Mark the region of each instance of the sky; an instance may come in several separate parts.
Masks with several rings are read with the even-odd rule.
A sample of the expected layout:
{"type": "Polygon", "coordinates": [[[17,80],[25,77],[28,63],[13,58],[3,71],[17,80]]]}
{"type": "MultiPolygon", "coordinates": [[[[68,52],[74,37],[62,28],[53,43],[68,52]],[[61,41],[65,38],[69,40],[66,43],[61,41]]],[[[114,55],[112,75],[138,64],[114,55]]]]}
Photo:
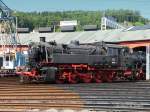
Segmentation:
{"type": "Polygon", "coordinates": [[[3,0],[3,1],[7,6],[13,10],[28,12],[35,11],[41,12],[42,11],[62,11],[79,10],[98,10],[115,9],[130,9],[140,11],[141,15],[145,17],[150,19],[150,0],[3,0]]]}

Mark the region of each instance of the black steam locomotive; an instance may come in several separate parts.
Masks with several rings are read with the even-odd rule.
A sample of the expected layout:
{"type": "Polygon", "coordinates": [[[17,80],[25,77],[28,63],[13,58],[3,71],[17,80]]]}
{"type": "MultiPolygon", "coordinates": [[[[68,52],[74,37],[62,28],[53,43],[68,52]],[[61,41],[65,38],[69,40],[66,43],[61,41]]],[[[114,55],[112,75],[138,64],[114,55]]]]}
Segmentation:
{"type": "Polygon", "coordinates": [[[140,52],[130,53],[129,49],[126,47],[121,46],[112,44],[108,44],[103,42],[101,42],[90,44],[81,44],[77,41],[73,41],[69,44],[58,44],[55,42],[45,42],[45,38],[41,38],[41,41],[38,43],[31,43],[29,46],[29,55],[28,60],[29,60],[26,66],[21,70],[17,72],[20,76],[21,78],[21,82],[29,82],[38,81],[53,83],[77,83],[84,82],[82,83],[98,82],[96,83],[105,82],[110,82],[120,80],[138,80],[145,79],[145,54],[144,52],[140,52]]]}

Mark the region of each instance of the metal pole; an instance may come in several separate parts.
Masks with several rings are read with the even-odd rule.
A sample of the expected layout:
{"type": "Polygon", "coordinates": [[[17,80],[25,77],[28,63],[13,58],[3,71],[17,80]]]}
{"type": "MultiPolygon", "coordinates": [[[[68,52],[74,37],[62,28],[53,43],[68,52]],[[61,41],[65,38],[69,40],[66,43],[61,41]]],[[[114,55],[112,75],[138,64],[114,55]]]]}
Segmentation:
{"type": "Polygon", "coordinates": [[[150,45],[146,46],[146,80],[150,80],[150,46],[148,46],[150,45]]]}
{"type": "Polygon", "coordinates": [[[16,33],[15,31],[16,35],[15,33],[16,38],[15,36],[16,40],[15,39],[16,42],[16,47],[18,43],[18,40],[20,39],[17,38],[18,34],[18,18],[16,16],[16,33]]]}
{"type": "Polygon", "coordinates": [[[56,27],[55,29],[55,23],[54,26],[54,33],[55,31],[56,27]]]}

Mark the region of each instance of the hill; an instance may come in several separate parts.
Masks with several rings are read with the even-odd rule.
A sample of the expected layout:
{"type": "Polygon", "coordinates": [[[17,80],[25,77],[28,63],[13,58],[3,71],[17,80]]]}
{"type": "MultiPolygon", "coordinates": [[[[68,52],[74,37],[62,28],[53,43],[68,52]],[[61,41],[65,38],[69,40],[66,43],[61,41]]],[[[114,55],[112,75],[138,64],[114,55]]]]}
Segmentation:
{"type": "MultiPolygon", "coordinates": [[[[104,11],[66,11],[62,12],[16,12],[12,14],[18,17],[18,26],[21,27],[29,27],[31,30],[39,27],[43,27],[50,26],[54,24],[58,25],[60,20],[78,20],[78,23],[77,30],[82,30],[82,26],[84,25],[93,24],[98,25],[98,27],[100,27],[101,19],[104,13],[104,11]]],[[[138,11],[126,10],[121,9],[119,10],[106,10],[105,12],[105,16],[111,16],[117,19],[117,22],[122,23],[122,24],[125,23],[128,25],[143,25],[149,23],[149,20],[141,16],[141,15],[138,11]]],[[[59,31],[59,27],[56,27],[57,31],[59,31]]]]}

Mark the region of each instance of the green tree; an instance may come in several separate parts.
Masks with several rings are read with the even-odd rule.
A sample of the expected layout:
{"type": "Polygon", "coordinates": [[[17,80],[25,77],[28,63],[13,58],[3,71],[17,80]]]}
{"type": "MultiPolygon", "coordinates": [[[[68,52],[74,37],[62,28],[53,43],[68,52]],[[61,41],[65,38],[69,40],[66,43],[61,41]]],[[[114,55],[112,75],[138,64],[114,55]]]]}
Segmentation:
{"type": "MultiPolygon", "coordinates": [[[[13,15],[18,17],[18,27],[28,27],[32,30],[39,27],[50,26],[55,22],[59,23],[59,21],[64,20],[76,20],[80,23],[79,24],[77,27],[78,32],[79,31],[84,29],[81,28],[85,25],[93,24],[98,26],[100,29],[101,18],[103,15],[104,13],[106,17],[107,16],[110,16],[116,18],[117,22],[122,23],[126,22],[125,21],[133,24],[134,25],[143,25],[149,23],[149,20],[141,16],[139,12],[138,11],[126,10],[121,9],[119,10],[115,10],[97,11],[83,11],[79,10],[77,11],[73,11],[55,12],[46,12],[48,11],[42,12],[16,12],[12,14],[15,14],[13,15]]],[[[56,31],[60,31],[59,27],[56,27],[56,31]]]]}

